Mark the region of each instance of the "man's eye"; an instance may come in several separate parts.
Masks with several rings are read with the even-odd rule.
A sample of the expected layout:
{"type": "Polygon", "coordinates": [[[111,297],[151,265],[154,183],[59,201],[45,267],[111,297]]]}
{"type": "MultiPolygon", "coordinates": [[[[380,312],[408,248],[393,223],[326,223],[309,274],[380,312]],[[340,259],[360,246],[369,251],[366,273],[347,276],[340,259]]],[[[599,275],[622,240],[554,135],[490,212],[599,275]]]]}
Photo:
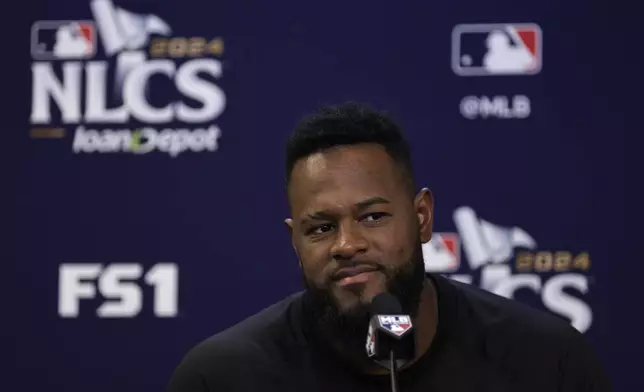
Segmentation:
{"type": "Polygon", "coordinates": [[[380,212],[376,213],[371,213],[363,217],[363,220],[371,221],[372,222],[377,221],[389,215],[389,214],[383,212],[380,212]]]}
{"type": "Polygon", "coordinates": [[[310,228],[306,231],[307,236],[308,235],[315,234],[323,234],[328,231],[332,230],[332,225],[330,224],[323,224],[321,225],[317,225],[310,228]]]}

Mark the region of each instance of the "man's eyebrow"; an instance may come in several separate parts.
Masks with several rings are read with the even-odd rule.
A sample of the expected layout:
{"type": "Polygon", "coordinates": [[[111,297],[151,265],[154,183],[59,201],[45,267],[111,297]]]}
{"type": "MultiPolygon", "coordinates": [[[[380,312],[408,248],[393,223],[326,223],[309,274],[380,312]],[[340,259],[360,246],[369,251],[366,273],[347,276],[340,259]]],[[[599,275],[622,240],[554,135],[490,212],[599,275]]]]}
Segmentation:
{"type": "Polygon", "coordinates": [[[391,202],[390,201],[384,198],[380,197],[373,197],[359,202],[355,204],[356,207],[361,210],[369,207],[376,204],[388,204],[391,202]]]}
{"type": "MultiPolygon", "coordinates": [[[[331,211],[327,210],[321,210],[311,213],[307,214],[300,222],[302,224],[306,223],[309,220],[332,220],[335,216],[331,211]]],[[[365,200],[360,201],[354,204],[355,208],[359,210],[363,210],[371,206],[378,204],[389,204],[390,201],[382,197],[373,197],[365,200]]]]}
{"type": "Polygon", "coordinates": [[[322,210],[318,211],[315,211],[317,212],[307,214],[300,222],[302,225],[306,223],[310,220],[331,220],[334,218],[334,214],[327,210],[322,210]]]}

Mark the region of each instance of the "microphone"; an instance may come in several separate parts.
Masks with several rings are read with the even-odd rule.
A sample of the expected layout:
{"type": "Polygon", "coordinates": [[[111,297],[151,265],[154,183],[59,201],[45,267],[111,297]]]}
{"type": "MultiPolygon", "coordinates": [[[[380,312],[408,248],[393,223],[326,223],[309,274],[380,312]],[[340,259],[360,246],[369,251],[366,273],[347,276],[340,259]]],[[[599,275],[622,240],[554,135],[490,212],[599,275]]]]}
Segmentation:
{"type": "Polygon", "coordinates": [[[416,353],[415,338],[411,317],[402,313],[402,307],[397,299],[391,294],[385,292],[374,297],[370,305],[370,312],[372,316],[369,325],[366,344],[367,356],[390,371],[392,392],[398,392],[397,379],[398,369],[414,358],[416,353]]]}

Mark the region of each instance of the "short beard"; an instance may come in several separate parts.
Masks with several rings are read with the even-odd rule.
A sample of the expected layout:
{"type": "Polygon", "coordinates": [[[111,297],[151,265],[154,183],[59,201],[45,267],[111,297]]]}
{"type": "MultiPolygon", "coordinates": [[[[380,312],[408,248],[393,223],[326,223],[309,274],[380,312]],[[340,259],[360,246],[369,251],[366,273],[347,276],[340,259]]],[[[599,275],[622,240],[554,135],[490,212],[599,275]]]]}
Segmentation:
{"type": "MultiPolygon", "coordinates": [[[[305,307],[314,329],[321,338],[331,343],[349,357],[355,360],[367,360],[365,345],[370,317],[369,304],[361,304],[345,312],[340,312],[336,303],[329,289],[314,286],[304,279],[306,290],[306,300],[305,307]]],[[[426,275],[422,253],[422,246],[419,240],[410,261],[395,270],[380,270],[387,275],[387,291],[398,299],[405,314],[416,317],[426,275]]]]}

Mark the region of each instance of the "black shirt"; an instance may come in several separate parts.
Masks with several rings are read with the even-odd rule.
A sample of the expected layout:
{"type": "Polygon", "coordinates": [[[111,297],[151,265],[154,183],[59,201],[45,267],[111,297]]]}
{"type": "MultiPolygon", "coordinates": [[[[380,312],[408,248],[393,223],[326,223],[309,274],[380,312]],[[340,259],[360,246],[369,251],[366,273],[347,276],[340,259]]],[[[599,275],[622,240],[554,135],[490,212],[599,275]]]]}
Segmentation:
{"type": "MultiPolygon", "coordinates": [[[[440,276],[430,275],[438,296],[438,325],[436,335],[428,352],[414,364],[399,373],[399,388],[400,392],[475,392],[603,392],[611,390],[607,379],[591,348],[580,333],[563,320],[515,301],[506,299],[473,286],[446,279],[440,276]]],[[[170,380],[167,392],[247,392],[386,391],[391,391],[389,376],[358,375],[322,347],[307,327],[304,307],[305,293],[297,293],[230,328],[205,340],[189,351],[170,380]]]]}

